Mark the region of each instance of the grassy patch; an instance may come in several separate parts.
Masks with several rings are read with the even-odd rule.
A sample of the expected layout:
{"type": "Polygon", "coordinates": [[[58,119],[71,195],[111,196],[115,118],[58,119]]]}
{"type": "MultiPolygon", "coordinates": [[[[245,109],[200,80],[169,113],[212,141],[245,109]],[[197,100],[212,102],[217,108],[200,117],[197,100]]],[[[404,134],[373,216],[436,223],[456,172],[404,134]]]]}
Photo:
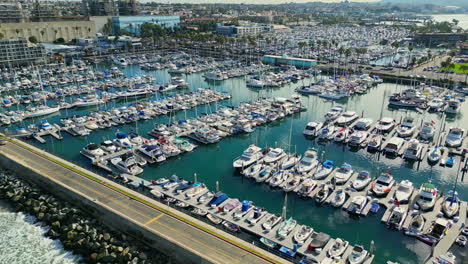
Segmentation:
{"type": "Polygon", "coordinates": [[[450,71],[448,72],[454,71],[455,73],[468,73],[468,70],[465,70],[465,72],[461,69],[461,66],[468,66],[468,63],[452,63],[454,64],[454,68],[447,68],[449,67],[440,68],[440,71],[450,71]]]}

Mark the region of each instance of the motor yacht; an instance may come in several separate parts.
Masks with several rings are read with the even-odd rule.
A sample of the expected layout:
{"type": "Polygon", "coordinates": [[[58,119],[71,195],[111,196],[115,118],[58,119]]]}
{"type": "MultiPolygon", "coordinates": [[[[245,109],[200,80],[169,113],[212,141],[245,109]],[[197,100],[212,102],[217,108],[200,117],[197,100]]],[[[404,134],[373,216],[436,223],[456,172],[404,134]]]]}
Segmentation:
{"type": "Polygon", "coordinates": [[[442,203],[442,210],[445,216],[449,218],[452,218],[457,215],[460,208],[460,200],[458,197],[458,193],[453,190],[449,191],[449,192],[447,196],[442,203]]]}
{"type": "Polygon", "coordinates": [[[147,145],[143,145],[140,147],[138,149],[139,152],[145,155],[152,160],[159,163],[160,162],[162,162],[166,160],[166,157],[162,152],[159,146],[157,145],[145,144],[147,145]]]}
{"type": "Polygon", "coordinates": [[[400,182],[400,183],[394,194],[394,199],[400,203],[402,204],[404,203],[408,203],[410,200],[414,190],[413,184],[412,182],[407,180],[404,180],[400,182]]]}
{"type": "Polygon", "coordinates": [[[432,139],[435,133],[435,125],[434,127],[435,122],[431,121],[425,121],[423,124],[419,133],[419,137],[424,140],[427,140],[432,139]]]}
{"type": "Polygon", "coordinates": [[[345,184],[353,174],[353,170],[351,165],[347,163],[345,163],[337,170],[336,171],[334,177],[335,184],[340,185],[345,184]]]}
{"type": "Polygon", "coordinates": [[[350,124],[354,121],[360,117],[354,112],[352,111],[346,111],[336,119],[336,124],[339,126],[346,126],[350,124]]]}
{"type": "Polygon", "coordinates": [[[405,151],[403,155],[404,160],[405,159],[412,160],[420,160],[424,146],[416,139],[411,139],[408,144],[408,146],[405,151]]]}
{"type": "Polygon", "coordinates": [[[332,258],[338,258],[342,255],[343,255],[345,251],[349,244],[349,242],[341,239],[342,238],[337,238],[334,243],[332,247],[328,250],[328,256],[332,258]]]}
{"type": "Polygon", "coordinates": [[[311,236],[313,232],[313,228],[305,225],[303,225],[298,228],[297,228],[295,233],[294,236],[294,240],[300,245],[301,245],[311,236]]]}
{"type": "Polygon", "coordinates": [[[282,222],[277,232],[278,237],[282,239],[285,239],[292,231],[296,227],[297,223],[296,219],[290,218],[287,220],[282,222]]]}
{"type": "Polygon", "coordinates": [[[360,171],[356,179],[352,182],[352,185],[351,185],[354,190],[359,191],[363,190],[371,181],[372,179],[368,171],[360,171]]]}
{"type": "Polygon", "coordinates": [[[442,155],[441,150],[438,146],[434,146],[428,155],[427,158],[430,163],[433,164],[437,163],[440,159],[442,155]]]}
{"type": "Polygon", "coordinates": [[[233,167],[236,169],[246,168],[253,164],[259,160],[263,157],[262,149],[261,148],[257,146],[252,144],[243,152],[241,156],[236,158],[233,163],[233,167]]]}
{"type": "Polygon", "coordinates": [[[375,129],[379,132],[383,134],[390,132],[395,126],[395,122],[394,119],[387,117],[385,117],[383,118],[377,122],[375,129]]]}
{"type": "Polygon", "coordinates": [[[304,135],[313,137],[318,136],[319,132],[323,126],[323,123],[319,122],[309,122],[303,132],[304,135]]]}
{"type": "Polygon", "coordinates": [[[108,140],[103,141],[100,145],[100,148],[109,153],[112,153],[116,151],[117,150],[117,146],[114,145],[112,141],[108,140]]]}
{"type": "Polygon", "coordinates": [[[375,181],[372,185],[372,191],[375,196],[383,196],[389,193],[394,186],[395,185],[395,181],[390,171],[388,170],[384,170],[381,174],[375,181]]]}
{"type": "Polygon", "coordinates": [[[326,161],[318,165],[317,169],[314,175],[314,179],[317,180],[321,180],[327,177],[333,170],[333,161],[329,160],[326,160],[326,161]]]}
{"type": "Polygon", "coordinates": [[[448,101],[448,105],[446,109],[445,108],[445,113],[450,114],[458,114],[460,111],[460,102],[457,100],[453,99],[448,101]]]}
{"type": "Polygon", "coordinates": [[[362,144],[364,143],[368,136],[368,133],[365,131],[357,130],[349,136],[349,140],[348,143],[350,147],[358,147],[362,144]]]}
{"type": "Polygon", "coordinates": [[[135,155],[134,155],[130,152],[129,152],[121,156],[111,159],[111,162],[118,170],[131,175],[136,175],[140,174],[144,171],[143,170],[139,165],[136,159],[135,155]]]}
{"type": "Polygon", "coordinates": [[[362,195],[357,195],[359,196],[354,196],[351,201],[351,203],[347,209],[348,213],[351,214],[356,215],[360,215],[364,209],[367,203],[367,197],[362,195]]]}
{"type": "Polygon", "coordinates": [[[296,167],[296,171],[300,174],[303,174],[308,172],[317,167],[319,163],[317,151],[314,149],[308,149],[304,154],[304,155],[296,167]]]}
{"type": "Polygon", "coordinates": [[[416,129],[416,128],[414,124],[414,118],[412,117],[405,117],[400,125],[398,126],[397,131],[398,135],[403,138],[412,136],[416,129]]]}
{"type": "Polygon", "coordinates": [[[122,132],[118,132],[115,134],[116,138],[113,141],[114,144],[119,147],[124,148],[129,148],[133,146],[134,145],[129,139],[127,134],[122,132]]]}
{"type": "Polygon", "coordinates": [[[338,208],[342,206],[345,202],[347,198],[347,195],[345,191],[341,188],[339,189],[338,189],[334,192],[334,196],[332,197],[331,204],[333,207],[338,208]]]}
{"type": "Polygon", "coordinates": [[[94,143],[90,143],[81,150],[83,151],[80,151],[81,154],[91,159],[95,159],[104,156],[105,154],[104,150],[101,149],[98,145],[94,143]]]}
{"type": "Polygon", "coordinates": [[[382,144],[383,138],[384,137],[380,134],[375,133],[370,135],[369,138],[367,145],[367,151],[372,152],[377,151],[380,147],[382,144]]]}
{"type": "Polygon", "coordinates": [[[264,155],[263,162],[266,164],[270,164],[275,163],[281,160],[286,157],[286,154],[283,149],[279,148],[271,148],[265,156],[264,155]]]}
{"type": "Polygon", "coordinates": [[[414,206],[421,210],[426,211],[427,211],[433,208],[437,200],[437,197],[438,191],[433,183],[425,183],[421,185],[416,202],[417,206],[414,206]]]}
{"type": "Polygon", "coordinates": [[[274,214],[269,214],[266,218],[265,222],[263,222],[262,226],[265,231],[271,231],[282,219],[281,217],[274,214]]]}
{"type": "Polygon", "coordinates": [[[447,147],[460,147],[462,144],[463,140],[466,135],[465,134],[465,130],[460,128],[453,128],[453,127],[449,129],[449,130],[445,143],[447,147]]]}
{"type": "Polygon", "coordinates": [[[344,108],[341,106],[334,106],[330,111],[325,114],[325,118],[327,122],[328,122],[332,121],[336,119],[344,112],[344,108]]]}

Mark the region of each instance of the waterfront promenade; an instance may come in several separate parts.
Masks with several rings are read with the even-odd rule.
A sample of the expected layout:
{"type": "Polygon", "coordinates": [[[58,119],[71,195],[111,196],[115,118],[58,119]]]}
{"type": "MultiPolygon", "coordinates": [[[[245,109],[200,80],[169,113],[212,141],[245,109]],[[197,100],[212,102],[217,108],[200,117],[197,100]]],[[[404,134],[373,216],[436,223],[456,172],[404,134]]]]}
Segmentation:
{"type": "MultiPolygon", "coordinates": [[[[0,155],[38,174],[78,195],[89,202],[94,203],[103,210],[107,210],[138,226],[173,245],[183,249],[199,258],[192,263],[287,263],[287,261],[252,245],[229,234],[182,213],[98,175],[34,147],[14,139],[9,139],[8,143],[0,147],[0,155]]],[[[177,255],[179,252],[165,252],[171,255],[177,255]]]]}

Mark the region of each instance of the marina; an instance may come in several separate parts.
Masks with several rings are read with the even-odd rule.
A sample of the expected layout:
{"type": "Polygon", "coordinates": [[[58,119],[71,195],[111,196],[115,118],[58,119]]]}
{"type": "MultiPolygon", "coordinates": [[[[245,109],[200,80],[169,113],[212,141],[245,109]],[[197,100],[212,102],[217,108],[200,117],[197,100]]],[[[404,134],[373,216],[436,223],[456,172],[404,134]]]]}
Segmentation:
{"type": "MultiPolygon", "coordinates": [[[[307,123],[316,120],[323,123],[324,116],[332,107],[341,105],[350,110],[359,113],[359,117],[346,126],[351,128],[356,125],[359,118],[375,119],[364,132],[369,133],[375,129],[377,120],[387,116],[395,120],[401,120],[407,116],[415,116],[415,124],[421,124],[421,120],[436,120],[436,128],[440,128],[441,113],[426,112],[423,119],[421,112],[406,109],[400,110],[378,104],[368,104],[365,108],[361,101],[367,98],[388,98],[398,87],[393,84],[379,83],[367,89],[367,94],[357,96],[351,95],[344,101],[332,101],[313,96],[300,96],[301,101],[307,111],[294,113],[289,117],[256,127],[249,133],[244,132],[232,137],[227,137],[215,144],[206,145],[189,134],[176,136],[188,136],[191,142],[200,145],[195,151],[176,156],[164,162],[144,167],[144,171],[133,182],[140,183],[142,178],[147,185],[152,181],[175,173],[184,177],[198,173],[200,180],[213,191],[217,180],[221,189],[231,196],[250,201],[280,216],[284,198],[277,189],[261,184],[255,184],[234,172],[231,162],[251,144],[281,148],[302,155],[309,147],[316,148],[319,159],[323,155],[323,160],[333,160],[335,166],[339,167],[345,162],[353,166],[354,171],[346,183],[336,188],[346,190],[358,176],[359,171],[368,170],[373,178],[377,177],[376,168],[391,167],[394,177],[398,179],[409,172],[415,177],[411,179],[417,187],[428,179],[418,176],[430,173],[434,184],[441,188],[449,189],[455,181],[451,174],[456,174],[464,147],[447,149],[444,145],[449,127],[463,125],[463,114],[445,117],[448,126],[441,135],[437,132],[434,136],[440,138],[439,145],[441,149],[448,150],[441,153],[441,161],[449,159],[449,152],[454,153],[454,165],[450,167],[432,166],[425,161],[430,152],[429,143],[421,143],[428,145],[419,158],[420,162],[410,162],[392,158],[376,153],[367,152],[370,136],[361,147],[349,149],[350,137],[345,138],[342,143],[337,144],[330,142],[326,144],[306,137],[302,133],[307,123]],[[199,156],[206,160],[216,160],[216,163],[209,167],[194,162],[199,156]],[[269,197],[272,202],[266,202],[262,197],[269,197]]],[[[335,210],[325,204],[332,204],[337,190],[331,191],[322,206],[313,204],[319,189],[310,192],[310,201],[305,201],[290,193],[287,203],[288,215],[297,220],[299,225],[308,225],[319,233],[329,234],[332,238],[326,243],[321,253],[308,253],[307,246],[298,247],[297,261],[302,256],[325,259],[328,251],[338,237],[350,242],[341,258],[344,259],[350,255],[354,245],[363,245],[366,250],[370,250],[371,240],[375,240],[376,249],[373,256],[374,263],[389,259],[385,255],[401,256],[397,260],[424,260],[430,253],[430,248],[412,238],[408,238],[399,233],[389,232],[373,218],[388,217],[392,207],[390,203],[392,192],[385,198],[379,199],[378,203],[388,210],[371,213],[373,203],[372,199],[367,200],[369,186],[361,192],[345,192],[349,197],[342,206],[343,210],[335,210]],[[398,247],[386,247],[387,242],[362,233],[358,237],[336,224],[344,221],[354,229],[359,229],[363,224],[377,233],[384,233],[393,241],[401,241],[398,247]],[[358,220],[348,217],[348,209],[353,198],[363,195],[367,201],[358,220]],[[323,223],[318,215],[312,215],[311,212],[335,216],[329,222],[323,223]],[[404,243],[418,243],[418,248],[415,252],[404,248],[404,243]]],[[[246,78],[238,77],[214,83],[205,80],[200,73],[193,73],[184,77],[189,84],[188,92],[201,87],[208,87],[217,92],[231,97],[224,100],[177,111],[129,123],[124,123],[104,129],[96,129],[87,135],[76,137],[62,129],[67,126],[60,126],[60,132],[51,131],[64,139],[60,140],[56,138],[38,134],[44,143],[31,141],[31,143],[92,170],[105,172],[92,165],[89,158],[66,150],[65,145],[71,144],[79,151],[93,142],[98,144],[107,140],[112,140],[118,131],[137,132],[146,140],[151,141],[152,136],[150,132],[160,124],[168,125],[181,120],[189,120],[207,116],[220,115],[223,109],[230,109],[257,100],[276,97],[291,98],[297,88],[303,85],[301,81],[292,82],[280,88],[259,89],[246,87],[246,78]]],[[[289,249],[294,248],[290,234],[286,239],[280,240],[273,236],[278,229],[278,224],[265,237],[263,232],[239,225],[241,230],[264,237],[289,249]]],[[[69,108],[67,117],[90,115],[87,109],[69,108]]],[[[134,66],[127,66],[121,70],[126,76],[135,76],[143,72],[134,66]]],[[[128,102],[110,101],[107,107],[122,108],[131,106],[128,102]]],[[[51,124],[62,124],[60,115],[47,116],[47,121],[51,124]]],[[[457,186],[462,201],[466,200],[465,194],[460,190],[467,186],[460,178],[457,186]]],[[[166,70],[155,70],[156,79],[165,79],[169,78],[166,70]]],[[[34,118],[34,120],[26,121],[24,126],[28,127],[28,122],[35,124],[42,123],[41,119],[34,118]]],[[[327,183],[333,177],[334,171],[319,183],[327,183]]],[[[396,135],[396,128],[385,136],[389,139],[396,135]]],[[[408,145],[406,140],[400,151],[402,157],[408,145]]],[[[226,221],[235,222],[221,214],[215,216],[226,221]]],[[[111,159],[129,151],[125,150],[105,159],[111,159]]],[[[446,245],[451,243],[444,239],[438,245],[446,245]]],[[[186,92],[174,90],[173,94],[182,94],[186,92]]],[[[12,131],[14,127],[5,126],[6,131],[12,131]]],[[[138,151],[134,151],[137,156],[146,157],[138,151]]],[[[103,106],[98,106],[99,112],[106,110],[103,106]]],[[[151,97],[136,100],[152,101],[151,97]]],[[[331,138],[335,138],[340,131],[336,131],[331,138]]],[[[292,192],[299,191],[299,184],[292,192]]],[[[151,159],[146,158],[145,162],[150,163],[151,159]]],[[[435,219],[434,212],[430,219],[435,219]]],[[[402,229],[409,224],[405,222],[402,229]]],[[[130,179],[135,176],[126,176],[130,179]]],[[[310,242],[305,240],[304,245],[310,242]]]]}

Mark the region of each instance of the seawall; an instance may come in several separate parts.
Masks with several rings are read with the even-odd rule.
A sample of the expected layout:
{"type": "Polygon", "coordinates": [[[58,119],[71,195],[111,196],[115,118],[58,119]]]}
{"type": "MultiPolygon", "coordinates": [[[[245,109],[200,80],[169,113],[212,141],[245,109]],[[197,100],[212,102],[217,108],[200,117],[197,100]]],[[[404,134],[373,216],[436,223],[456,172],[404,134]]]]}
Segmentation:
{"type": "Polygon", "coordinates": [[[263,250],[220,230],[125,187],[25,143],[14,139],[9,139],[8,143],[0,148],[0,166],[7,168],[17,173],[19,177],[52,193],[59,198],[70,202],[97,219],[110,228],[127,234],[132,237],[138,238],[145,244],[166,254],[177,262],[188,263],[284,263],[288,262],[263,250]]]}

